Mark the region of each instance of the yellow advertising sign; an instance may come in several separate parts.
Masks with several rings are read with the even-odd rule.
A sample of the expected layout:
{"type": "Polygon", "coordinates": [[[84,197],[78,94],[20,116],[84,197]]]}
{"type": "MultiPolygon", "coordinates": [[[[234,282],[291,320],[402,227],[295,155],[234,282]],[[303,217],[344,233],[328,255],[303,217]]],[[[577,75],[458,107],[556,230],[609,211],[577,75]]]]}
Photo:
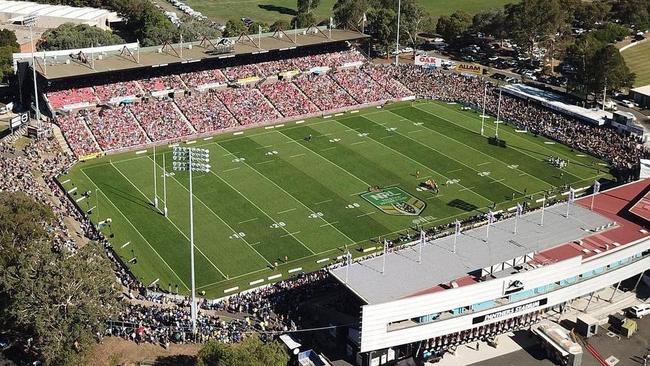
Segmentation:
{"type": "Polygon", "coordinates": [[[455,71],[459,73],[468,74],[472,74],[481,75],[483,71],[483,67],[482,66],[478,64],[473,64],[461,63],[456,66],[455,71]]]}

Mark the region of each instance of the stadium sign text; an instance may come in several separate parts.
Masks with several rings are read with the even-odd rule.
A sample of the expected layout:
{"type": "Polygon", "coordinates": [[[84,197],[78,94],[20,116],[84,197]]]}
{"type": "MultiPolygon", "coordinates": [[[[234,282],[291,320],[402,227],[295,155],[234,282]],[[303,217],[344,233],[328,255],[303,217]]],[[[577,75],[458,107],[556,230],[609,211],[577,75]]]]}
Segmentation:
{"type": "Polygon", "coordinates": [[[483,70],[481,65],[475,64],[466,64],[460,63],[462,64],[458,64],[455,70],[459,73],[481,75],[483,70]]]}
{"type": "Polygon", "coordinates": [[[478,324],[487,321],[506,317],[533,309],[540,306],[546,305],[548,300],[546,298],[521,305],[504,310],[480,316],[473,318],[472,324],[478,324]]]}

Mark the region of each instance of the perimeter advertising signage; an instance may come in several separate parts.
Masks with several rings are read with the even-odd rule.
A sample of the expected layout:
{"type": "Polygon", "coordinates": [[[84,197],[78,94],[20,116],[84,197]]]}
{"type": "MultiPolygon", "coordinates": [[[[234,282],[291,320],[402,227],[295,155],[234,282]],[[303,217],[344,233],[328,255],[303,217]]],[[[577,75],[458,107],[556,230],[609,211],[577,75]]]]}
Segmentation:
{"type": "Polygon", "coordinates": [[[442,65],[442,59],[436,57],[425,55],[416,55],[415,58],[415,65],[417,65],[427,67],[441,67],[442,65]]]}
{"type": "Polygon", "coordinates": [[[483,69],[481,65],[477,64],[463,63],[459,63],[454,70],[459,73],[466,74],[482,75],[483,71],[483,69]]]}

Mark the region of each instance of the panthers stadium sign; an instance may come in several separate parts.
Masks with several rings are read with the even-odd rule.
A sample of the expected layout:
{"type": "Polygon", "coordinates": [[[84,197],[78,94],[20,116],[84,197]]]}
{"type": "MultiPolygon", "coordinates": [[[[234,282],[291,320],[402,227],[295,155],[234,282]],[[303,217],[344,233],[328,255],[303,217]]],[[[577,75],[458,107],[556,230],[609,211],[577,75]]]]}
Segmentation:
{"type": "Polygon", "coordinates": [[[426,206],[425,202],[415,197],[398,187],[389,187],[361,194],[360,196],[383,212],[390,215],[398,215],[417,216],[423,211],[426,206]]]}

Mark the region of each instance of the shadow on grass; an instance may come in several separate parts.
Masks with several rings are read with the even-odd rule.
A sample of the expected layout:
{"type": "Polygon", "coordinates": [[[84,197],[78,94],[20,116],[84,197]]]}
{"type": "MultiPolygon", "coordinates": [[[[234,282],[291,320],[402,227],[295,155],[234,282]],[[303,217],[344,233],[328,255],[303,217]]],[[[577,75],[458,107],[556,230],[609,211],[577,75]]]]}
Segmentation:
{"type": "Polygon", "coordinates": [[[259,4],[258,7],[265,10],[275,12],[286,15],[296,16],[297,14],[296,10],[289,8],[281,6],[274,5],[268,4],[259,4]]]}

